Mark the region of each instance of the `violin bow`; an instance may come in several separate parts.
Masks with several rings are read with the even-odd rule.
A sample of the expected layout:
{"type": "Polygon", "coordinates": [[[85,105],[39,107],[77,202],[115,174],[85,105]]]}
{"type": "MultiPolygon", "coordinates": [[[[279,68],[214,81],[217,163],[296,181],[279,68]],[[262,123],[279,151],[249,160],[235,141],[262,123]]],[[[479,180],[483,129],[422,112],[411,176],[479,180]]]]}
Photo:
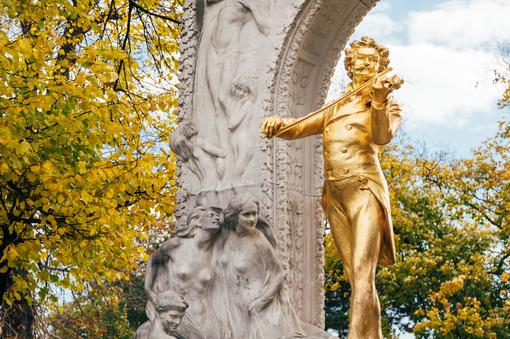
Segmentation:
{"type": "Polygon", "coordinates": [[[380,73],[377,74],[357,88],[345,94],[339,98],[322,107],[316,111],[312,113],[300,118],[278,131],[275,135],[277,137],[287,131],[294,126],[324,111],[330,107],[346,99],[364,89],[370,85],[377,77],[382,76],[392,71],[392,67],[388,67],[380,73]]]}

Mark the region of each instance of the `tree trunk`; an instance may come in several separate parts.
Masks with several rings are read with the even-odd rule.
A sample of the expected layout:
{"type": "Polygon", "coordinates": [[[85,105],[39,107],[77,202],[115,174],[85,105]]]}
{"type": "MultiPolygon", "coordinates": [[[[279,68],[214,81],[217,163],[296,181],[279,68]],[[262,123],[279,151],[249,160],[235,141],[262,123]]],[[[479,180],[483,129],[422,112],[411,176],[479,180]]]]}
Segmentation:
{"type": "MultiPolygon", "coordinates": [[[[4,339],[13,338],[33,338],[34,316],[34,310],[32,306],[30,306],[27,300],[23,298],[19,301],[15,300],[10,307],[3,298],[13,283],[12,278],[13,274],[17,270],[9,267],[6,272],[0,273],[0,338],[4,339]]],[[[2,227],[4,237],[0,242],[0,258],[3,254],[9,244],[16,244],[17,235],[9,232],[8,227],[2,227]]],[[[0,262],[0,267],[4,268],[7,264],[7,260],[0,262]]]]}
{"type": "Polygon", "coordinates": [[[4,301],[2,304],[2,310],[0,311],[1,329],[0,337],[4,339],[16,338],[17,339],[27,339],[34,338],[34,311],[33,307],[29,305],[26,299],[22,299],[21,301],[16,301],[9,307],[4,301]]]}

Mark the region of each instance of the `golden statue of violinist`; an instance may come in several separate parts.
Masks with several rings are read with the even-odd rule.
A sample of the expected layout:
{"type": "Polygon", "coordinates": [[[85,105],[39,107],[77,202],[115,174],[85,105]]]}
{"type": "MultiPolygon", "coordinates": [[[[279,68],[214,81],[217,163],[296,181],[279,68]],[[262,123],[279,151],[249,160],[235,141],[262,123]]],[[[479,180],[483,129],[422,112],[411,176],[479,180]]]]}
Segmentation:
{"type": "Polygon", "coordinates": [[[275,116],[265,119],[261,127],[262,134],[269,138],[274,136],[291,140],[322,133],[323,141],[324,169],[325,182],[323,187],[322,206],[330,225],[333,238],[351,286],[352,294],[350,304],[349,339],[382,338],[380,319],[380,307],[375,285],[376,263],[389,264],[395,263],[395,248],[388,189],[378,159],[379,146],[389,143],[395,134],[401,122],[401,109],[389,96],[392,91],[399,88],[403,82],[398,76],[384,77],[389,70],[389,50],[368,37],[362,37],[360,41],[354,41],[346,51],[345,66],[352,83],[348,86],[349,92],[330,104],[299,119],[285,118],[275,116]]]}

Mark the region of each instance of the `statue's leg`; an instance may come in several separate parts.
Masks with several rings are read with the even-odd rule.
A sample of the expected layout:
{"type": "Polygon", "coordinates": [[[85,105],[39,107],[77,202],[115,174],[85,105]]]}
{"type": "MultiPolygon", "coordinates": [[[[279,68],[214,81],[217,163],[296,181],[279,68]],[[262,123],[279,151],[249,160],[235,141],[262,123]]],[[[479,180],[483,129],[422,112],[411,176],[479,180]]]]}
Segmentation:
{"type": "Polygon", "coordinates": [[[381,205],[371,191],[357,187],[353,189],[347,213],[352,222],[354,235],[352,265],[353,273],[350,327],[348,339],[377,339],[382,338],[380,319],[380,306],[375,284],[376,268],[381,244],[382,228],[385,218],[381,205]]]}
{"type": "Polygon", "coordinates": [[[342,203],[341,197],[342,183],[334,181],[324,182],[324,187],[322,201],[323,209],[329,223],[332,236],[338,253],[342,262],[344,270],[351,285],[352,285],[352,244],[353,236],[350,223],[345,212],[345,208],[342,203]]]}
{"type": "MultiPolygon", "coordinates": [[[[341,196],[343,186],[341,182],[333,181],[323,183],[324,185],[322,200],[323,209],[329,223],[332,237],[336,248],[343,265],[344,272],[345,272],[351,286],[353,286],[352,261],[352,249],[353,237],[352,228],[345,212],[345,208],[342,203],[341,196]]],[[[349,309],[349,319],[351,319],[351,314],[352,306],[349,309]]]]}
{"type": "Polygon", "coordinates": [[[380,323],[380,307],[375,285],[375,275],[381,239],[381,228],[380,224],[384,219],[383,211],[377,199],[369,190],[361,189],[358,182],[354,177],[336,182],[325,182],[323,201],[324,209],[331,227],[331,232],[342,261],[346,273],[349,279],[352,291],[349,313],[350,324],[348,339],[363,339],[382,338],[380,323]]]}

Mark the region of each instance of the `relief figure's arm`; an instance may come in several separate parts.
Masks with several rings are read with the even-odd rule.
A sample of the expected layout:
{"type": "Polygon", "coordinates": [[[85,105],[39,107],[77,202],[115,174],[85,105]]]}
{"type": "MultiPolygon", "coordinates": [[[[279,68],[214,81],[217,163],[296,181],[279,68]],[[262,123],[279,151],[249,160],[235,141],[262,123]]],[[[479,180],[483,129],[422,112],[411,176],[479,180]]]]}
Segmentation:
{"type": "Polygon", "coordinates": [[[244,119],[248,113],[246,110],[241,110],[239,111],[231,114],[231,115],[228,122],[228,129],[232,131],[238,127],[239,125],[244,119]]]}
{"type": "Polygon", "coordinates": [[[171,238],[163,243],[160,248],[153,253],[150,257],[146,267],[145,277],[144,288],[151,301],[155,303],[156,294],[154,290],[154,284],[157,277],[160,266],[167,265],[170,259],[170,251],[174,248],[178,246],[179,242],[178,238],[171,238]]]}
{"type": "Polygon", "coordinates": [[[275,266],[279,266],[277,270],[276,268],[271,276],[268,276],[264,285],[265,287],[264,291],[261,295],[260,299],[269,301],[273,299],[279,293],[282,288],[284,281],[284,272],[279,262],[275,262],[275,266]]]}
{"type": "Polygon", "coordinates": [[[248,310],[250,313],[254,311],[259,311],[265,308],[269,304],[271,303],[281,290],[283,286],[285,275],[283,268],[275,251],[272,248],[264,253],[266,277],[261,291],[258,297],[257,297],[248,304],[248,310]]]}
{"type": "Polygon", "coordinates": [[[145,291],[148,295],[149,299],[152,303],[155,303],[156,295],[156,294],[153,290],[155,280],[158,272],[158,268],[156,263],[154,262],[155,257],[153,256],[157,253],[154,253],[149,259],[149,260],[146,266],[145,278],[144,287],[145,291]]]}
{"type": "Polygon", "coordinates": [[[205,140],[201,140],[201,142],[200,147],[206,152],[214,157],[215,157],[216,166],[216,170],[219,176],[223,177],[225,169],[224,166],[224,160],[226,157],[226,152],[222,149],[211,144],[207,141],[205,140]]]}
{"type": "Polygon", "coordinates": [[[217,158],[225,158],[226,156],[225,151],[222,149],[213,145],[207,141],[205,140],[200,140],[202,141],[200,146],[204,151],[217,158]]]}
{"type": "Polygon", "coordinates": [[[396,133],[402,121],[401,112],[399,105],[390,100],[387,101],[389,102],[381,104],[376,102],[372,102],[371,115],[371,125],[372,141],[378,145],[384,145],[390,142],[396,133]]]}

